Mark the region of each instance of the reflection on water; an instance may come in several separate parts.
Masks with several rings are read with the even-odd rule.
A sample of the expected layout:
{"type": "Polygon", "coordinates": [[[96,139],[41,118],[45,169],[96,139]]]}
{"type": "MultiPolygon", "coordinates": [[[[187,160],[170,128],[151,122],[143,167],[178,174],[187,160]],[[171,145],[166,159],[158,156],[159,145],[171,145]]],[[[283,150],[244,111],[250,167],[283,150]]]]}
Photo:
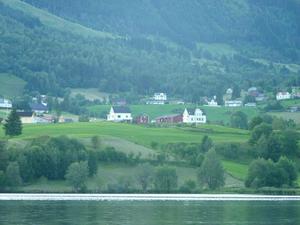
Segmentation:
{"type": "Polygon", "coordinates": [[[270,202],[240,201],[199,201],[195,202],[179,201],[170,201],[166,202],[160,201],[98,201],[0,201],[0,225],[88,225],[141,225],[145,224],[154,225],[180,225],[184,224],[193,225],[200,224],[219,225],[228,224],[237,225],[241,224],[246,225],[250,224],[255,225],[267,224],[290,225],[295,225],[300,224],[300,202],[296,201],[270,202]]]}

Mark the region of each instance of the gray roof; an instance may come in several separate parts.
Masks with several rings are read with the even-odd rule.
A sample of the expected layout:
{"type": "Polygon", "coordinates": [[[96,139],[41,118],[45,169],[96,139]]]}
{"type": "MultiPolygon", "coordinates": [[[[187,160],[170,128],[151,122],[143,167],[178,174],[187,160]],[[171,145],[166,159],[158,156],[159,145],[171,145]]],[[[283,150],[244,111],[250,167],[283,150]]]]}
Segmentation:
{"type": "Polygon", "coordinates": [[[30,103],[30,108],[34,111],[48,111],[48,110],[47,106],[43,105],[44,104],[34,103],[30,103]]]}
{"type": "Polygon", "coordinates": [[[190,115],[194,115],[195,113],[195,108],[187,108],[188,114],[190,115]]]}
{"type": "Polygon", "coordinates": [[[113,106],[113,109],[115,113],[131,113],[131,111],[128,107],[124,106],[113,106]]]}

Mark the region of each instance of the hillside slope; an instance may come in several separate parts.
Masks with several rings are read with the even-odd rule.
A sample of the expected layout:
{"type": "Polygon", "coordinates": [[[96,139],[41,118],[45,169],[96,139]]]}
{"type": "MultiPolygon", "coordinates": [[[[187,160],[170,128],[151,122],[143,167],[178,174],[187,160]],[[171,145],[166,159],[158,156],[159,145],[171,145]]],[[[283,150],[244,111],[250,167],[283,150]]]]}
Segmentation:
{"type": "Polygon", "coordinates": [[[297,10],[300,4],[294,0],[289,0],[284,3],[276,1],[271,6],[269,1],[203,1],[160,1],[154,0],[132,1],[111,1],[77,0],[73,1],[25,0],[0,0],[0,73],[14,74],[27,82],[26,90],[63,96],[66,87],[81,88],[93,87],[105,92],[116,93],[130,92],[134,96],[138,94],[151,94],[155,91],[166,91],[170,95],[177,96],[189,101],[198,101],[200,96],[221,95],[227,87],[247,88],[254,85],[271,91],[291,85],[299,85],[299,27],[297,10]]]}

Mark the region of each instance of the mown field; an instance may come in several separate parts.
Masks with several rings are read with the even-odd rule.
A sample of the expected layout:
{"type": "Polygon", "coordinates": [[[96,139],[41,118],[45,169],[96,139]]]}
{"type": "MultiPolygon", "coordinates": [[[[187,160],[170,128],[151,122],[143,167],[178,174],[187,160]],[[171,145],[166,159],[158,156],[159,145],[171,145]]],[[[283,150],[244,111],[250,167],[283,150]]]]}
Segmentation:
{"type": "MultiPolygon", "coordinates": [[[[203,110],[204,110],[207,116],[208,121],[215,122],[223,122],[224,124],[228,124],[230,120],[230,117],[233,112],[240,111],[244,112],[248,117],[250,119],[259,113],[259,109],[252,107],[238,107],[234,108],[222,107],[218,107],[198,106],[203,110]]],[[[182,113],[185,107],[195,107],[195,105],[171,105],[165,104],[167,105],[133,105],[129,106],[132,112],[132,116],[136,116],[142,113],[147,113],[150,117],[150,119],[154,119],[159,116],[165,115],[172,114],[182,113]]],[[[105,118],[106,114],[108,113],[111,106],[107,105],[96,105],[88,107],[88,111],[94,115],[99,116],[105,118]]]]}
{"type": "MultiPolygon", "coordinates": [[[[108,136],[120,138],[145,146],[151,146],[152,141],[160,144],[164,144],[178,142],[199,143],[204,135],[208,135],[216,142],[246,142],[249,137],[249,131],[214,125],[201,125],[196,128],[186,127],[147,127],[138,125],[103,122],[95,122],[93,123],[73,123],[65,124],[33,125],[24,125],[23,134],[15,139],[28,139],[46,135],[52,136],[67,135],[78,138],[91,137],[96,135],[103,136],[108,136]]],[[[4,137],[3,129],[0,129],[0,137],[4,137]]]]}

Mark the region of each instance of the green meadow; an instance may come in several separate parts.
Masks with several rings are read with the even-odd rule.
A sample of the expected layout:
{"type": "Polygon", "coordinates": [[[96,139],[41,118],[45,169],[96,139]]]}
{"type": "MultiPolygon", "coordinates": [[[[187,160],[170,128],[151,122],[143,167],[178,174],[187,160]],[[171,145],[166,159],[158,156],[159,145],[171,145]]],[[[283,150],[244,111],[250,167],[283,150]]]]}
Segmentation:
{"type": "MultiPolygon", "coordinates": [[[[195,128],[189,127],[178,127],[174,126],[170,127],[151,127],[121,123],[99,122],[92,123],[78,123],[39,125],[34,124],[24,125],[23,134],[15,139],[29,139],[41,136],[53,136],[66,135],[77,138],[85,138],[95,136],[95,135],[107,137],[115,137],[123,139],[142,145],[149,147],[153,141],[159,144],[164,144],[178,142],[199,143],[204,135],[209,135],[215,143],[230,142],[246,142],[249,137],[248,131],[220,126],[218,125],[201,125],[195,128]]],[[[4,137],[3,128],[0,131],[0,137],[4,137]]]]}

